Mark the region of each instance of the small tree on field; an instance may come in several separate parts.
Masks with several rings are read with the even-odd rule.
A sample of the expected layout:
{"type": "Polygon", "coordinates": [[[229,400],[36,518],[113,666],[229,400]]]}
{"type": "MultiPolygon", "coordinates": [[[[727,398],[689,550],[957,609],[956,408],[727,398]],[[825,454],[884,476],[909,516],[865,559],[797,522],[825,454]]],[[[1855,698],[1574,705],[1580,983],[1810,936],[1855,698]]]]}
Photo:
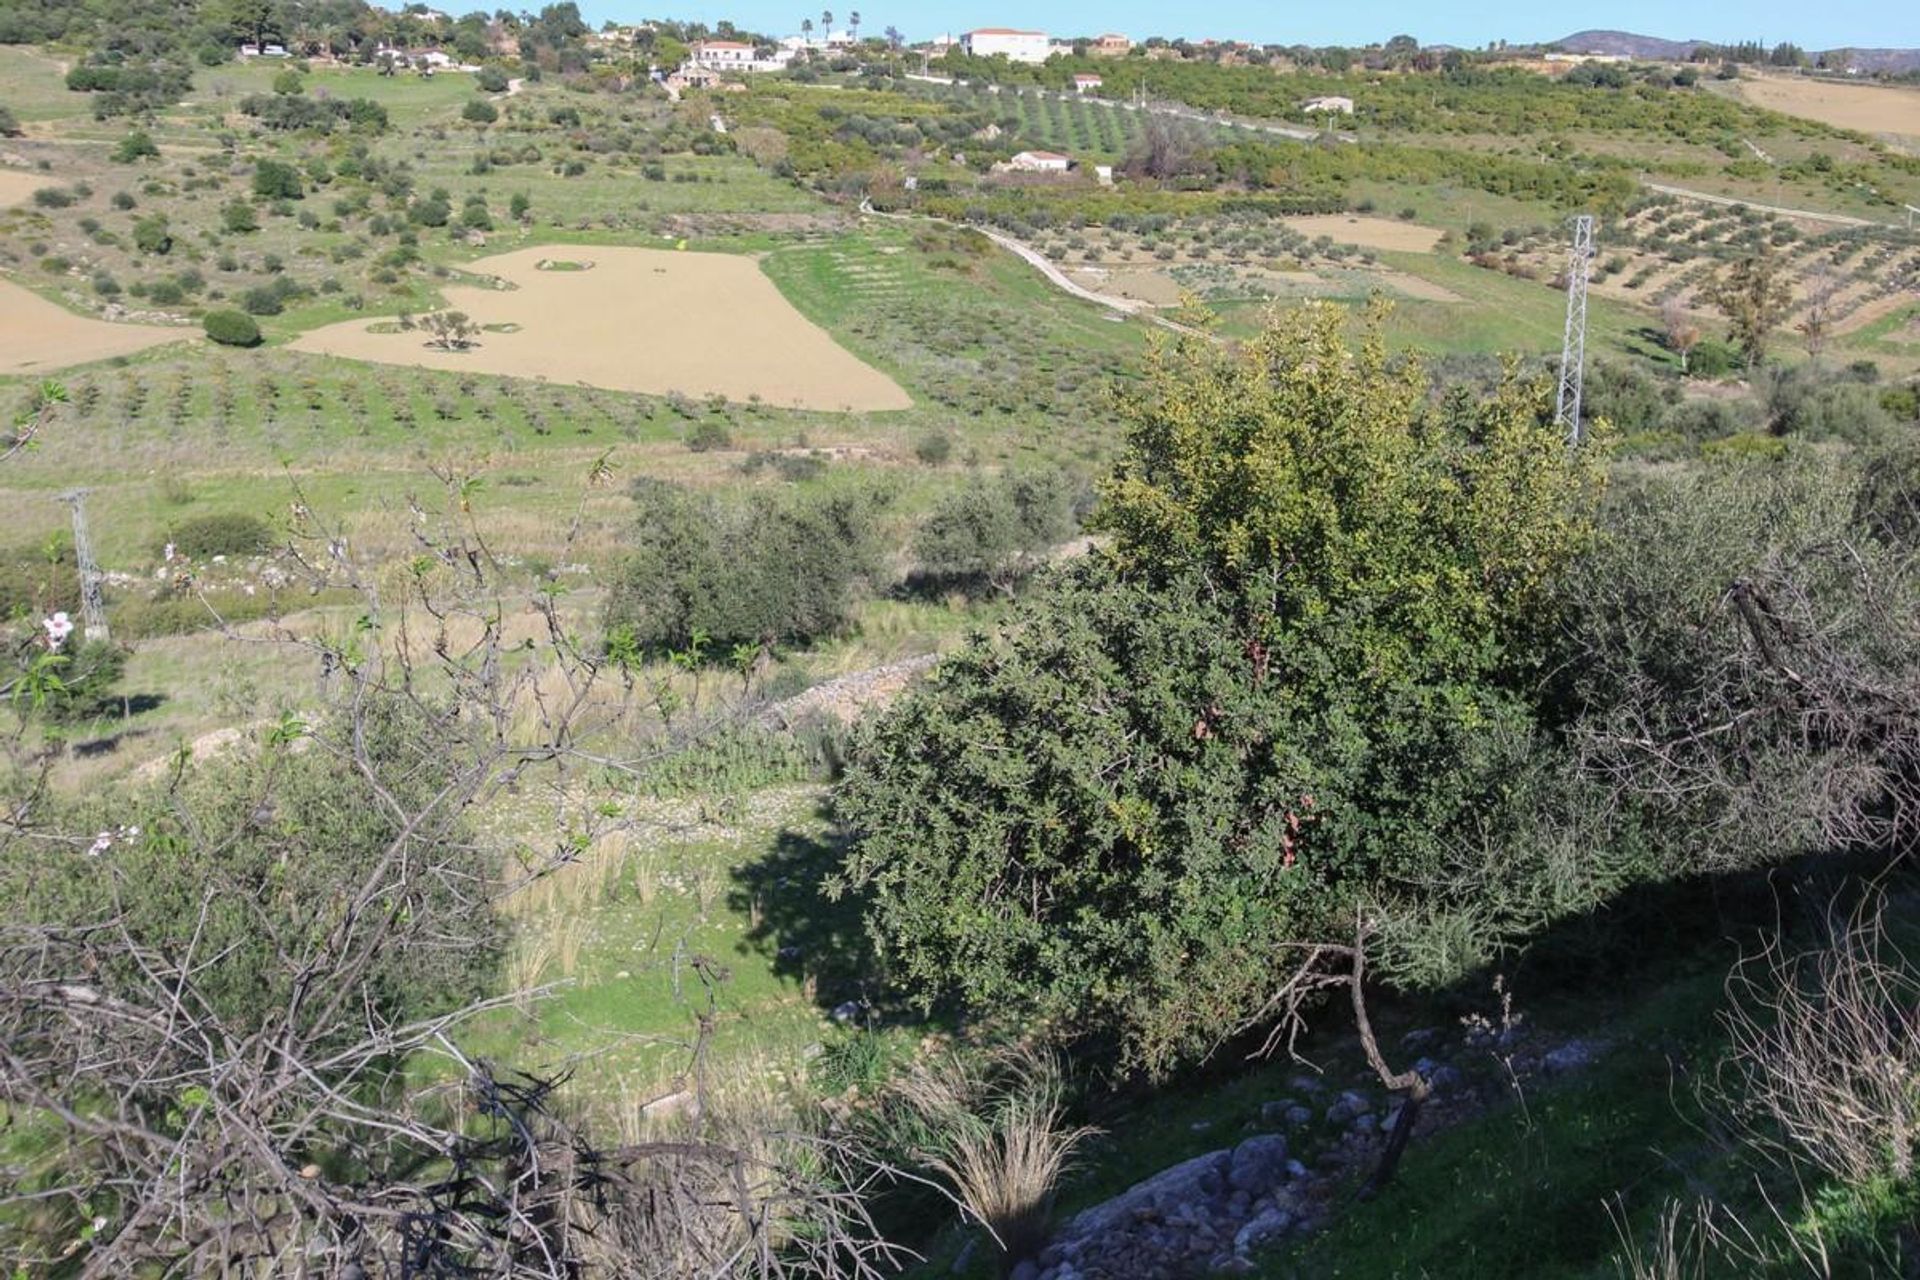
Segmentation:
{"type": "Polygon", "coordinates": [[[1689,373],[1692,352],[1702,339],[1703,332],[1698,321],[1681,303],[1677,297],[1668,300],[1662,307],[1662,318],[1667,346],[1679,357],[1682,375],[1689,373]]]}
{"type": "Polygon", "coordinates": [[[1808,287],[1805,310],[1800,321],[1795,325],[1810,359],[1817,360],[1824,352],[1834,316],[1835,300],[1839,290],[1839,283],[1828,264],[1823,261],[1808,287]]]}
{"type": "Polygon", "coordinates": [[[448,351],[466,350],[475,344],[479,329],[464,312],[456,311],[443,311],[429,314],[421,320],[420,325],[429,335],[429,345],[448,351]]]}
{"type": "Polygon", "coordinates": [[[1779,260],[1765,252],[1739,260],[1709,286],[1706,295],[1728,320],[1731,341],[1739,348],[1749,372],[1764,359],[1769,338],[1786,317],[1792,298],[1790,287],[1781,276],[1779,260]]]}

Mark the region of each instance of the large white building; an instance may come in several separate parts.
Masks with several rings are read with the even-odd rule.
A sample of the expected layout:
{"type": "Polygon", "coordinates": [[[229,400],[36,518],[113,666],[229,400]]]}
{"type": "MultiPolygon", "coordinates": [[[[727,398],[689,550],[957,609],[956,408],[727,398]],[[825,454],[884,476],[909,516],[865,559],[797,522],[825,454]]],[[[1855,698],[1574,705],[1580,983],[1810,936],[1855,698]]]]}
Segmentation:
{"type": "Polygon", "coordinates": [[[752,72],[784,70],[793,59],[793,51],[786,49],[776,49],[766,58],[757,57],[754,45],[745,42],[722,40],[708,40],[695,43],[691,49],[691,64],[713,71],[729,71],[752,72]]]}
{"type": "Polygon", "coordinates": [[[963,50],[971,56],[981,57],[1006,56],[1010,61],[1036,64],[1045,62],[1050,53],[1049,40],[1046,32],[1003,28],[983,28],[964,33],[959,40],[963,50]]]}

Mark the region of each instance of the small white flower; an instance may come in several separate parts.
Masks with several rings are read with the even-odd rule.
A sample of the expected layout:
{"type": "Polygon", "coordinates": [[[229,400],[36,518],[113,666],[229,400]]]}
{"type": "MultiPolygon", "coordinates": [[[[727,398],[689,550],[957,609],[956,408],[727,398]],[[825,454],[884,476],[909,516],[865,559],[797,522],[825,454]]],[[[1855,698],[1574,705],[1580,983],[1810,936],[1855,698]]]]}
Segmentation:
{"type": "Polygon", "coordinates": [[[165,545],[163,554],[165,562],[170,563],[176,558],[176,547],[174,543],[169,542],[165,545]]]}
{"type": "Polygon", "coordinates": [[[65,611],[57,611],[43,622],[49,648],[57,651],[73,631],[74,625],[65,611]]]}
{"type": "Polygon", "coordinates": [[[112,832],[101,830],[96,836],[88,851],[89,856],[97,856],[108,851],[112,847],[113,839],[112,832]]]}

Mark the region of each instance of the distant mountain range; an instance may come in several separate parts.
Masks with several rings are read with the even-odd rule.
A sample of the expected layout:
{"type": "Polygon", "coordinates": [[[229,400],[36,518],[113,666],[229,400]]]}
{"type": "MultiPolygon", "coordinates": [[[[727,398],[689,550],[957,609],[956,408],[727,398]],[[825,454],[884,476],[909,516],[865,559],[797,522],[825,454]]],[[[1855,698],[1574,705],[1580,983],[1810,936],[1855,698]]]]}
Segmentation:
{"type": "MultiPolygon", "coordinates": [[[[1613,30],[1583,30],[1555,42],[1569,52],[1621,55],[1650,60],[1685,60],[1698,45],[1721,42],[1698,39],[1672,40],[1613,30]]],[[[1900,73],[1920,68],[1920,48],[1889,48],[1871,49],[1854,47],[1847,50],[1849,63],[1863,71],[1900,73]]],[[[1818,51],[1809,51],[1810,56],[1818,56],[1818,51]]]]}

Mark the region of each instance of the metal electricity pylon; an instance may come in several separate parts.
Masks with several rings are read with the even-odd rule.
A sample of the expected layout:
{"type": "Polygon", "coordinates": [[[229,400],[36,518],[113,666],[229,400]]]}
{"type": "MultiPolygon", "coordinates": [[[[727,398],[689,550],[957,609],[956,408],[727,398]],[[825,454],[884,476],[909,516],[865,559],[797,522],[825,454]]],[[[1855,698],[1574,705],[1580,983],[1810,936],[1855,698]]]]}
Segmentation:
{"type": "Polygon", "coordinates": [[[90,490],[82,488],[63,493],[59,498],[71,508],[76,560],[79,576],[83,636],[85,640],[106,642],[110,637],[104,608],[101,586],[102,575],[94,556],[85,509],[85,499],[90,490]]]}
{"type": "Polygon", "coordinates": [[[1574,218],[1575,236],[1567,273],[1567,306],[1554,421],[1565,433],[1569,444],[1578,445],[1582,438],[1581,409],[1584,375],[1584,350],[1586,333],[1588,284],[1594,251],[1594,217],[1582,214],[1574,218]]]}

